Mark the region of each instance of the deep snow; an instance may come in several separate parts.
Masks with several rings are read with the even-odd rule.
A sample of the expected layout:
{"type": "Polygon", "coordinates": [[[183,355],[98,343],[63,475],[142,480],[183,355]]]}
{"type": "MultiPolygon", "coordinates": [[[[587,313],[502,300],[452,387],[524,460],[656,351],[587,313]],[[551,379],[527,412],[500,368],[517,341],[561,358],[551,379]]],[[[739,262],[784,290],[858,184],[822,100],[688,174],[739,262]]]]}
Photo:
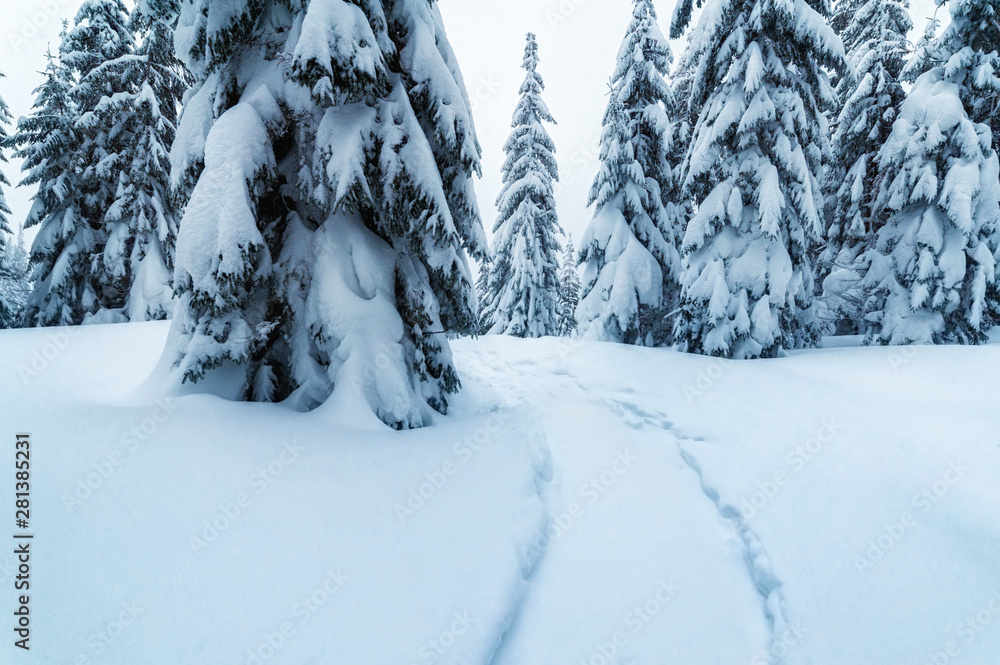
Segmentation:
{"type": "MultiPolygon", "coordinates": [[[[13,513],[13,434],[31,431],[33,444],[32,650],[25,659],[6,627],[0,661],[61,664],[290,663],[501,665],[811,663],[815,665],[993,664],[1000,649],[1000,451],[996,412],[999,347],[828,348],[773,361],[733,362],[609,344],[490,337],[454,343],[456,362],[466,386],[452,415],[427,429],[402,433],[376,430],[371,421],[332,408],[301,415],[281,406],[237,404],[197,394],[166,402],[150,387],[136,390],[157,362],[168,328],[162,323],[0,332],[0,367],[5,378],[0,428],[11,465],[0,476],[0,495],[13,513]]],[[[10,618],[14,601],[11,547],[0,553],[0,608],[10,618]]]]}

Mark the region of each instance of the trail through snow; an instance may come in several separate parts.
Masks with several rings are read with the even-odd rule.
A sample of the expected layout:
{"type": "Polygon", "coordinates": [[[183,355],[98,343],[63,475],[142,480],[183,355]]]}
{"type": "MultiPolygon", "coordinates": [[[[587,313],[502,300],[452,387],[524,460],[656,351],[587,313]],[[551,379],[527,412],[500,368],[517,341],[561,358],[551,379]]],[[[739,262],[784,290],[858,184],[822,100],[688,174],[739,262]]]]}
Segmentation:
{"type": "Polygon", "coordinates": [[[493,662],[499,665],[539,662],[560,665],[615,663],[750,663],[772,652],[773,628],[785,625],[779,583],[768,568],[764,551],[750,529],[714,502],[711,490],[702,488],[697,466],[681,447],[684,438],[664,414],[647,412],[638,404],[625,376],[620,387],[596,386],[574,375],[570,358],[577,348],[572,342],[548,340],[550,354],[541,360],[506,361],[491,348],[505,343],[462,346],[459,357],[470,400],[528,406],[543,423],[556,470],[550,494],[550,525],[539,548],[546,551],[515,623],[493,662]]]}

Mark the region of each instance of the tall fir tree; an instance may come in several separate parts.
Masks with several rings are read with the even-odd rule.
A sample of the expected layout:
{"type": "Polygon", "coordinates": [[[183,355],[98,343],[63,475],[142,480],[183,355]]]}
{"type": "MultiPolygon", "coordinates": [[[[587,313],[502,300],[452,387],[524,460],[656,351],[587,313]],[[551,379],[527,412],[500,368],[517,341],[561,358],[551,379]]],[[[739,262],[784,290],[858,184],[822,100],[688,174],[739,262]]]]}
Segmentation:
{"type": "Polygon", "coordinates": [[[871,240],[873,232],[885,223],[884,214],[877,218],[874,213],[875,201],[881,180],[878,164],[878,152],[888,139],[905,96],[900,78],[908,48],[907,35],[913,26],[906,0],[840,0],[830,24],[841,34],[847,53],[848,68],[838,82],[837,90],[840,107],[832,142],[832,161],[827,170],[824,188],[827,193],[827,215],[826,244],[819,256],[818,270],[823,282],[824,300],[830,317],[836,320],[841,331],[856,332],[861,323],[861,298],[856,261],[871,240]]]}
{"type": "Polygon", "coordinates": [[[577,315],[582,334],[592,339],[642,345],[651,343],[652,330],[643,325],[650,320],[648,313],[659,311],[663,302],[663,273],[659,262],[650,250],[649,245],[666,250],[662,234],[647,212],[649,194],[643,169],[635,157],[630,120],[621,99],[612,85],[609,104],[604,118],[600,154],[601,167],[590,192],[590,205],[596,205],[595,215],[586,230],[581,243],[580,262],[584,264],[582,295],[577,315]]]}
{"type": "Polygon", "coordinates": [[[578,327],[576,312],[579,305],[581,286],[579,274],[577,270],[577,255],[571,238],[568,238],[562,259],[559,276],[560,286],[559,292],[558,321],[558,334],[562,337],[573,337],[577,333],[578,327]]]}
{"type": "Polygon", "coordinates": [[[203,389],[230,397],[264,401],[289,400],[303,410],[327,403],[355,413],[367,408],[392,427],[413,427],[429,423],[460,387],[446,335],[473,331],[476,325],[475,296],[466,254],[482,260],[487,246],[471,182],[480,169],[480,152],[466,91],[437,6],[425,0],[314,0],[292,3],[277,0],[193,1],[181,4],[176,41],[178,53],[197,81],[187,97],[172,155],[174,186],[191,195],[177,237],[175,288],[180,295],[164,361],[177,381],[191,384],[224,367],[203,389]]]}
{"type": "Polygon", "coordinates": [[[136,154],[131,129],[137,119],[120,111],[134,91],[134,82],[125,75],[121,63],[135,57],[135,39],[129,27],[128,11],[121,0],[85,0],[60,46],[62,62],[73,72],[78,84],[70,92],[76,110],[75,131],[77,139],[74,158],[78,166],[83,219],[95,232],[97,239],[90,261],[92,275],[90,281],[97,295],[97,322],[125,320],[123,312],[129,293],[125,267],[109,266],[108,251],[113,256],[120,251],[115,245],[127,239],[112,234],[107,217],[119,194],[124,194],[124,182],[131,155],[136,154]]]}
{"type": "MultiPolygon", "coordinates": [[[[627,209],[622,209],[632,234],[658,263],[661,284],[651,292],[639,294],[634,303],[611,302],[611,291],[618,293],[617,299],[636,284],[621,283],[617,288],[608,286],[616,277],[635,283],[635,276],[615,258],[610,258],[605,250],[584,251],[600,263],[586,269],[597,274],[608,270],[606,277],[588,280],[580,323],[591,337],[634,344],[656,346],[670,344],[672,325],[669,315],[679,302],[681,261],[678,249],[680,234],[690,209],[679,195],[680,171],[679,147],[683,145],[683,124],[670,116],[677,108],[667,79],[673,57],[669,44],[659,28],[656,11],[651,0],[633,0],[632,16],[619,52],[611,81],[613,98],[606,115],[606,122],[611,113],[611,105],[621,104],[626,115],[625,127],[633,158],[641,171],[633,177],[642,189],[642,213],[634,216],[627,209]],[[594,294],[589,286],[599,284],[602,288],[594,294]]],[[[611,227],[602,221],[588,240],[606,246],[609,239],[605,234],[611,227]]],[[[592,195],[590,205],[596,204],[598,196],[592,195]]]]}
{"type": "Polygon", "coordinates": [[[554,144],[543,123],[555,123],[541,95],[544,90],[544,81],[538,71],[538,44],[534,34],[529,33],[522,64],[527,73],[519,91],[520,97],[513,116],[512,131],[504,147],[506,158],[501,170],[503,185],[497,201],[499,215],[495,225],[488,286],[490,334],[504,334],[519,337],[538,337],[558,335],[558,326],[560,229],[552,184],[558,180],[558,170],[554,144]]]}
{"type": "Polygon", "coordinates": [[[479,275],[477,279],[476,288],[479,305],[478,311],[477,330],[477,334],[487,334],[492,327],[494,320],[495,304],[493,300],[490,286],[491,258],[486,256],[480,265],[479,275]]]}
{"type": "MultiPolygon", "coordinates": [[[[697,71],[691,85],[690,108],[701,109],[686,162],[686,187],[699,207],[687,228],[683,246],[687,262],[683,284],[683,305],[675,336],[681,348],[691,352],[734,358],[774,357],[783,350],[815,345],[820,333],[814,300],[813,269],[808,254],[823,232],[821,181],[824,159],[830,155],[828,122],[823,114],[836,100],[825,71],[844,68],[843,44],[827,23],[828,0],[806,0],[795,3],[772,0],[698,0],[706,5],[690,42],[697,71]]],[[[682,31],[690,21],[695,0],[682,0],[675,14],[674,32],[682,31]]]]}
{"type": "MultiPolygon", "coordinates": [[[[10,188],[10,182],[4,172],[0,169],[0,260],[4,255],[7,249],[8,236],[11,232],[10,222],[9,218],[11,211],[6,201],[5,188],[10,188]]],[[[0,164],[6,165],[8,162],[6,150],[10,143],[10,138],[6,130],[12,119],[9,108],[4,100],[0,97],[0,164]]],[[[5,76],[0,72],[0,79],[5,76]]]]}
{"type": "MultiPolygon", "coordinates": [[[[8,241],[11,230],[9,219],[11,211],[6,201],[4,189],[10,187],[10,182],[3,171],[0,171],[0,328],[12,327],[21,307],[9,285],[11,281],[20,279],[14,255],[16,247],[8,241]]],[[[8,164],[6,149],[10,140],[6,129],[12,119],[9,109],[4,100],[0,97],[0,164],[8,164]]]]}
{"type": "Polygon", "coordinates": [[[34,92],[36,97],[31,115],[21,119],[10,142],[16,149],[14,154],[23,160],[22,168],[25,174],[21,185],[38,185],[24,228],[40,227],[31,247],[32,291],[25,308],[24,323],[27,327],[82,324],[86,314],[96,312],[99,307],[97,292],[92,282],[91,263],[99,245],[99,229],[91,225],[85,213],[86,203],[80,181],[77,150],[79,143],[75,126],[77,111],[71,92],[75,84],[72,73],[50,52],[43,82],[34,92]]]}
{"type": "Polygon", "coordinates": [[[172,276],[178,212],[171,192],[169,151],[175,137],[180,101],[187,86],[183,66],[176,58],[173,46],[173,28],[169,20],[141,8],[132,14],[130,29],[143,40],[134,53],[127,53],[103,65],[91,75],[102,89],[122,91],[100,101],[95,112],[95,126],[117,128],[107,136],[110,143],[104,167],[118,184],[102,220],[106,231],[106,244],[97,264],[97,278],[102,282],[102,292],[113,296],[105,300],[104,307],[134,321],[166,319],[172,310],[172,276]]]}
{"type": "Polygon", "coordinates": [[[22,230],[18,235],[15,242],[7,242],[4,250],[0,255],[0,329],[22,327],[24,309],[30,292],[29,271],[29,257],[22,230]]]}
{"type": "Polygon", "coordinates": [[[867,342],[885,344],[935,343],[978,343],[986,340],[986,330],[997,321],[996,255],[1000,249],[1000,168],[989,124],[989,109],[1000,86],[999,26],[1000,0],[953,0],[950,6],[952,22],[929,51],[932,67],[918,77],[901,109],[900,116],[878,158],[884,176],[876,203],[877,212],[888,215],[870,247],[861,258],[867,342]]]}
{"type": "Polygon", "coordinates": [[[959,84],[963,102],[972,121],[988,125],[992,131],[993,150],[1000,154],[1000,0],[951,0],[948,4],[953,20],[940,36],[940,54],[950,79],[959,84]]]}

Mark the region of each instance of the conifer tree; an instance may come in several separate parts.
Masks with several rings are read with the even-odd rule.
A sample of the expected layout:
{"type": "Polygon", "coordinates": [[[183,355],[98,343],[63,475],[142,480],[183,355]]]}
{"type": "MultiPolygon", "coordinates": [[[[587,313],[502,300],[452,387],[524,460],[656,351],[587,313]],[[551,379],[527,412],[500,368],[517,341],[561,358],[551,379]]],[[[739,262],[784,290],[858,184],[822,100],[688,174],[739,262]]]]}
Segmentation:
{"type": "Polygon", "coordinates": [[[7,242],[4,251],[0,255],[0,329],[20,327],[22,323],[24,310],[30,290],[29,275],[29,258],[22,231],[18,235],[15,243],[7,242]]]}
{"type": "Polygon", "coordinates": [[[354,413],[367,408],[392,427],[413,427],[429,423],[460,387],[447,340],[448,334],[473,332],[476,324],[475,296],[466,254],[483,260],[487,246],[471,182],[480,169],[480,151],[461,74],[447,39],[437,4],[421,0],[316,0],[290,4],[279,0],[190,1],[181,4],[175,45],[196,82],[187,98],[171,156],[176,187],[191,194],[178,233],[174,278],[179,299],[165,357],[175,379],[190,385],[225,367],[205,389],[231,397],[263,401],[292,400],[291,405],[308,410],[327,401],[354,413]]]}
{"type": "MultiPolygon", "coordinates": [[[[4,188],[10,187],[10,182],[4,172],[0,170],[0,258],[5,254],[7,235],[11,233],[9,222],[10,209],[6,201],[4,188]]],[[[6,148],[9,144],[10,139],[7,133],[7,126],[11,123],[12,117],[5,101],[0,97],[0,164],[7,164],[6,148]]],[[[0,79],[4,74],[0,73],[0,79]]]]}
{"type": "Polygon", "coordinates": [[[91,263],[99,245],[99,229],[89,223],[85,211],[87,204],[80,182],[77,151],[79,142],[75,127],[76,105],[70,94],[75,83],[70,71],[50,52],[43,83],[34,91],[36,98],[31,115],[21,119],[9,143],[17,148],[14,154],[23,160],[24,177],[21,184],[38,186],[24,229],[40,226],[31,248],[32,290],[25,308],[24,323],[27,327],[71,325],[82,323],[86,314],[96,312],[99,305],[92,279],[91,263]]]}
{"type": "Polygon", "coordinates": [[[644,315],[662,308],[662,268],[646,243],[666,251],[663,235],[647,214],[649,194],[643,169],[636,159],[628,115],[619,96],[612,86],[609,104],[604,118],[600,154],[601,167],[590,193],[590,205],[596,205],[595,216],[586,229],[581,245],[580,262],[585,264],[581,302],[577,314],[582,333],[592,339],[642,345],[650,342],[651,330],[643,325],[651,318],[644,315]]]}
{"type": "Polygon", "coordinates": [[[522,67],[527,72],[512,121],[513,130],[504,146],[506,159],[502,167],[503,186],[496,203],[500,213],[494,228],[495,235],[489,274],[488,299],[490,306],[490,334],[504,334],[519,337],[539,337],[558,335],[559,269],[558,254],[560,247],[557,237],[560,232],[552,183],[559,180],[554,144],[543,123],[555,123],[541,95],[544,89],[543,79],[537,71],[538,45],[534,34],[528,33],[522,67]]]}
{"type": "MultiPolygon", "coordinates": [[[[605,132],[614,105],[621,104],[625,116],[624,129],[633,159],[639,170],[631,176],[643,191],[636,194],[642,199],[641,213],[634,215],[628,210],[621,209],[631,233],[658,264],[661,285],[640,294],[636,289],[645,278],[629,273],[644,268],[641,263],[630,266],[621,264],[613,247],[610,256],[604,248],[587,248],[587,241],[607,246],[607,232],[617,224],[595,218],[596,227],[585,236],[584,254],[599,262],[586,268],[584,308],[580,313],[580,323],[586,334],[595,338],[641,345],[657,346],[671,343],[672,324],[668,316],[678,303],[681,262],[678,249],[680,233],[690,209],[679,194],[680,161],[678,151],[683,144],[683,125],[670,117],[677,107],[666,79],[673,57],[669,44],[658,26],[656,11],[651,0],[633,0],[632,16],[619,52],[611,81],[612,99],[605,117],[605,132]],[[628,289],[633,289],[635,297],[623,298],[628,289]],[[626,280],[616,287],[612,284],[616,278],[626,280]],[[593,294],[590,287],[599,285],[599,291],[593,294]],[[607,275],[598,277],[606,269],[607,275]]],[[[590,205],[597,203],[598,196],[592,194],[590,205]]]]}
{"type": "Polygon", "coordinates": [[[656,346],[669,345],[672,335],[672,319],[670,315],[680,303],[681,259],[679,249],[691,206],[683,197],[680,175],[683,163],[686,126],[668,81],[673,55],[669,43],[660,29],[652,0],[633,0],[632,18],[620,49],[612,81],[629,115],[636,161],[642,166],[649,194],[646,210],[660,232],[664,243],[652,242],[646,244],[660,264],[663,277],[663,293],[660,307],[645,314],[641,327],[651,332],[645,343],[656,346]]]}
{"type": "Polygon", "coordinates": [[[576,311],[579,305],[581,285],[577,267],[577,255],[571,238],[569,238],[563,254],[560,272],[559,308],[558,335],[564,337],[571,337],[576,334],[578,327],[576,316],[576,311]]]}
{"type": "Polygon", "coordinates": [[[177,230],[177,211],[170,190],[169,152],[175,136],[180,100],[186,88],[183,67],[176,58],[173,49],[173,29],[168,21],[154,14],[135,11],[129,24],[135,33],[144,36],[135,54],[128,53],[104,64],[90,76],[103,88],[123,92],[101,99],[95,112],[98,126],[120,128],[109,137],[110,162],[117,185],[103,218],[106,235],[106,244],[98,262],[98,275],[105,294],[116,294],[103,305],[132,321],[167,319],[172,307],[172,278],[174,246],[177,230]]]}
{"type": "MultiPolygon", "coordinates": [[[[815,308],[810,250],[823,232],[821,182],[823,159],[829,155],[829,128],[823,112],[835,101],[825,70],[844,67],[843,44],[826,22],[829,10],[827,0],[806,0],[796,3],[768,0],[698,0],[706,5],[690,42],[696,73],[691,85],[690,108],[701,110],[687,158],[685,185],[699,207],[687,228],[683,246],[686,257],[682,308],[675,339],[686,351],[735,358],[773,357],[782,350],[810,346],[818,341],[819,329],[815,308]]],[[[674,32],[682,32],[691,18],[694,0],[682,0],[675,13],[674,32]]]]}
{"type": "Polygon", "coordinates": [[[860,261],[864,274],[862,281],[867,342],[885,344],[935,343],[981,343],[997,317],[996,258],[1000,241],[1000,172],[987,110],[1000,85],[1000,59],[996,47],[1000,40],[1000,26],[996,22],[1000,0],[955,0],[950,4],[952,22],[929,52],[935,65],[919,76],[901,108],[899,118],[879,156],[879,165],[884,175],[876,202],[876,210],[888,217],[860,261]]]}
{"type": "Polygon", "coordinates": [[[107,270],[106,245],[111,240],[110,252],[114,254],[120,251],[116,245],[121,238],[110,236],[106,217],[122,187],[128,157],[136,152],[130,127],[135,119],[113,112],[134,91],[132,82],[124,76],[119,64],[123,59],[134,57],[134,36],[128,26],[128,13],[121,0],[85,0],[60,46],[62,63],[75,75],[77,84],[71,91],[76,113],[75,130],[77,141],[73,156],[78,166],[83,219],[95,232],[96,240],[90,259],[93,285],[98,299],[97,322],[124,321],[123,311],[129,290],[125,277],[126,268],[107,270]]]}
{"type": "Polygon", "coordinates": [[[939,49],[941,58],[951,80],[960,85],[960,94],[972,122],[989,125],[992,133],[994,151],[1000,153],[1000,0],[952,0],[948,3],[953,20],[941,34],[939,49]]]}
{"type": "MultiPolygon", "coordinates": [[[[13,287],[25,277],[20,272],[19,260],[15,255],[18,247],[11,244],[8,237],[11,232],[9,222],[10,208],[6,202],[4,189],[11,185],[4,172],[0,171],[0,328],[8,328],[14,325],[22,307],[18,301],[17,292],[13,287]]],[[[9,109],[4,100],[0,97],[0,164],[8,164],[5,149],[8,144],[7,126],[12,120],[9,109]]]]}
{"type": "Polygon", "coordinates": [[[128,13],[122,0],[85,0],[60,45],[61,63],[70,70],[76,81],[70,93],[76,113],[75,128],[78,140],[75,155],[80,173],[79,185],[83,190],[83,212],[87,224],[103,232],[105,215],[117,189],[121,155],[115,151],[123,134],[127,135],[127,128],[124,123],[109,124],[106,109],[112,98],[130,91],[128,83],[109,71],[111,64],[134,53],[134,37],[128,26],[128,13]]]}
{"type": "Polygon", "coordinates": [[[841,34],[847,53],[848,67],[836,87],[841,104],[832,143],[832,161],[827,171],[825,189],[828,193],[826,245],[819,257],[819,272],[824,281],[824,298],[830,314],[841,321],[841,328],[854,332],[860,323],[860,296],[856,265],[857,258],[870,241],[873,232],[886,221],[875,217],[873,209],[880,182],[877,154],[888,139],[905,95],[900,79],[908,46],[907,34],[913,28],[906,0],[841,0],[830,24],[841,34]]]}
{"type": "Polygon", "coordinates": [[[490,286],[491,258],[487,257],[482,261],[476,287],[479,304],[478,327],[477,334],[487,334],[492,327],[494,322],[494,318],[495,304],[493,300],[490,286]]]}

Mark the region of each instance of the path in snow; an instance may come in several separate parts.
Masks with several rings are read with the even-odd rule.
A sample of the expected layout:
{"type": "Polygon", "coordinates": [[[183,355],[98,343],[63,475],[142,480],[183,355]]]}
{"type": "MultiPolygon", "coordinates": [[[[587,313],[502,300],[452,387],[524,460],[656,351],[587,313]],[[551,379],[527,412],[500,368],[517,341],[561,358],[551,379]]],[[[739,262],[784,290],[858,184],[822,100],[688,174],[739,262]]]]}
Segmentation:
{"type": "Polygon", "coordinates": [[[549,497],[551,525],[540,547],[546,550],[521,609],[494,662],[499,665],[533,662],[561,665],[616,663],[653,664],[749,663],[772,650],[773,629],[784,622],[779,585],[767,566],[766,556],[749,529],[707,498],[692,460],[681,455],[681,436],[664,416],[643,411],[630,387],[597,385],[574,374],[576,348],[554,339],[531,348],[543,352],[539,358],[509,352],[509,341],[492,339],[457,345],[457,358],[466,387],[465,408],[494,403],[525,404],[543,421],[554,462],[554,477],[549,497]]]}

